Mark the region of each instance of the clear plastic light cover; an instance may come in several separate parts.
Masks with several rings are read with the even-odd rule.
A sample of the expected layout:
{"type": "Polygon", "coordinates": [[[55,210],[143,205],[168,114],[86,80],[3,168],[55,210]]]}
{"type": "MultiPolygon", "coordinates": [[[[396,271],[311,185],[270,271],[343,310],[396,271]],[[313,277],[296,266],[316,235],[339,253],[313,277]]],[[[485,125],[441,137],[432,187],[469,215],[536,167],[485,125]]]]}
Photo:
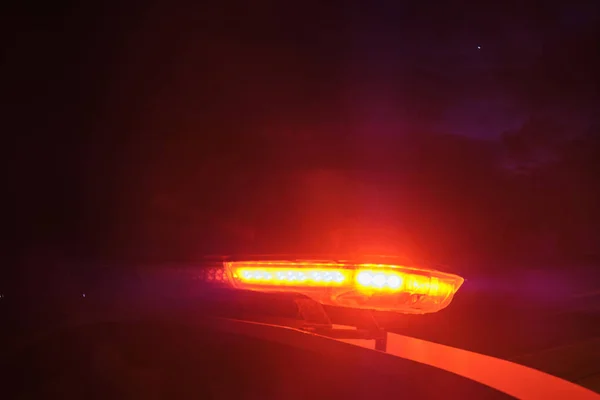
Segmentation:
{"type": "Polygon", "coordinates": [[[309,261],[226,261],[224,271],[230,283],[236,288],[249,290],[294,292],[304,294],[323,304],[339,306],[417,314],[436,312],[448,306],[453,297],[465,280],[460,276],[429,269],[384,264],[348,263],[309,261]]]}

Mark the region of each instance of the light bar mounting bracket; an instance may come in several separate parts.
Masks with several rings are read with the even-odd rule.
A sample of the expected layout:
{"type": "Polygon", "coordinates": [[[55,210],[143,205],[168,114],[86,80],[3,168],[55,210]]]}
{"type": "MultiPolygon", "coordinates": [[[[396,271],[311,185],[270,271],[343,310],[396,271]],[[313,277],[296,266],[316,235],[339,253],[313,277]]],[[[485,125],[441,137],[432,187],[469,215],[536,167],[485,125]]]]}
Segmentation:
{"type": "Polygon", "coordinates": [[[386,352],[387,346],[387,333],[385,329],[381,328],[370,310],[364,310],[360,315],[354,326],[357,329],[342,329],[334,327],[328,314],[322,304],[310,298],[304,297],[297,297],[294,300],[298,308],[299,315],[303,321],[301,329],[309,332],[337,339],[352,339],[375,340],[375,350],[386,352]]]}

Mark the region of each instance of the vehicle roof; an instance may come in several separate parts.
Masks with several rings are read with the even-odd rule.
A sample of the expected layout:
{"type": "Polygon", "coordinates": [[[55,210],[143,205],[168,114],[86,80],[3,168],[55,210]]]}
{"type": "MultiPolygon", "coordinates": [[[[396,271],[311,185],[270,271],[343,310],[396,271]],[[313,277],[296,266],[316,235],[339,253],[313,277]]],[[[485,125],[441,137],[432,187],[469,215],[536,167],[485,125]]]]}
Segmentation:
{"type": "MultiPolygon", "coordinates": [[[[447,392],[459,398],[480,398],[503,399],[509,397],[493,389],[452,373],[419,363],[289,328],[224,319],[183,322],[176,318],[169,321],[146,320],[76,324],[45,335],[44,339],[20,352],[11,373],[18,376],[17,383],[31,378],[35,384],[50,379],[42,373],[38,376],[30,376],[32,365],[42,371],[48,368],[42,362],[54,362],[54,369],[65,363],[72,368],[85,366],[87,360],[99,375],[96,363],[110,363],[112,369],[124,370],[118,343],[109,345],[110,338],[117,338],[125,352],[139,358],[151,348],[150,363],[162,363],[174,373],[187,376],[175,379],[184,382],[198,394],[220,390],[219,398],[242,396],[268,398],[394,398],[407,395],[413,398],[447,398],[447,392]],[[100,357],[94,349],[98,345],[98,352],[109,355],[100,357]],[[45,354],[40,362],[38,353],[45,354]],[[73,353],[77,359],[72,361],[73,353]],[[184,372],[189,368],[196,370],[184,372]]],[[[82,374],[79,379],[92,379],[91,372],[82,374]]]]}

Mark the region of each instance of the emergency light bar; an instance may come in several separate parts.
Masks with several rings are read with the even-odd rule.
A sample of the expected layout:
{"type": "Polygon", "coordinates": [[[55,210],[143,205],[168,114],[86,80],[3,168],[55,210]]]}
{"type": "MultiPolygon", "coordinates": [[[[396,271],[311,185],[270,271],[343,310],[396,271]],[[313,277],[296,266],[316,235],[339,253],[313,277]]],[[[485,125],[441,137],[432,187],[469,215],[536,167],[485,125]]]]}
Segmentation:
{"type": "Polygon", "coordinates": [[[393,311],[402,313],[419,314],[436,312],[448,306],[453,297],[465,280],[460,276],[429,269],[394,265],[341,262],[301,261],[225,261],[222,268],[211,268],[206,274],[207,280],[217,283],[226,283],[237,289],[241,289],[266,292],[292,292],[302,294],[322,304],[372,310],[393,311]]]}

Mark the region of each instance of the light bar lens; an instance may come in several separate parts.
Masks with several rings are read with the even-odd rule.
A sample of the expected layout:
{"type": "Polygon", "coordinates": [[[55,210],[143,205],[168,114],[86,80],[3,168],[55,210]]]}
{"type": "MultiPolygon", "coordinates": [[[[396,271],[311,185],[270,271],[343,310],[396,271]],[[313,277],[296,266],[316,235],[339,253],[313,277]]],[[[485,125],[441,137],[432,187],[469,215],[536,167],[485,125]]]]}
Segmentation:
{"type": "Polygon", "coordinates": [[[195,278],[199,281],[214,285],[228,285],[229,281],[228,275],[226,269],[222,267],[212,267],[208,268],[203,268],[195,278]]]}
{"type": "Polygon", "coordinates": [[[351,271],[321,268],[278,268],[274,267],[268,268],[242,268],[235,269],[235,276],[241,281],[249,284],[287,286],[321,287],[326,286],[342,286],[351,280],[351,271]]]}
{"type": "Polygon", "coordinates": [[[439,311],[450,303],[454,295],[464,281],[460,276],[427,269],[391,265],[373,264],[332,263],[301,261],[237,261],[224,263],[233,283],[236,288],[264,291],[291,291],[304,294],[322,303],[357,308],[384,310],[411,313],[425,313],[439,311]]]}

